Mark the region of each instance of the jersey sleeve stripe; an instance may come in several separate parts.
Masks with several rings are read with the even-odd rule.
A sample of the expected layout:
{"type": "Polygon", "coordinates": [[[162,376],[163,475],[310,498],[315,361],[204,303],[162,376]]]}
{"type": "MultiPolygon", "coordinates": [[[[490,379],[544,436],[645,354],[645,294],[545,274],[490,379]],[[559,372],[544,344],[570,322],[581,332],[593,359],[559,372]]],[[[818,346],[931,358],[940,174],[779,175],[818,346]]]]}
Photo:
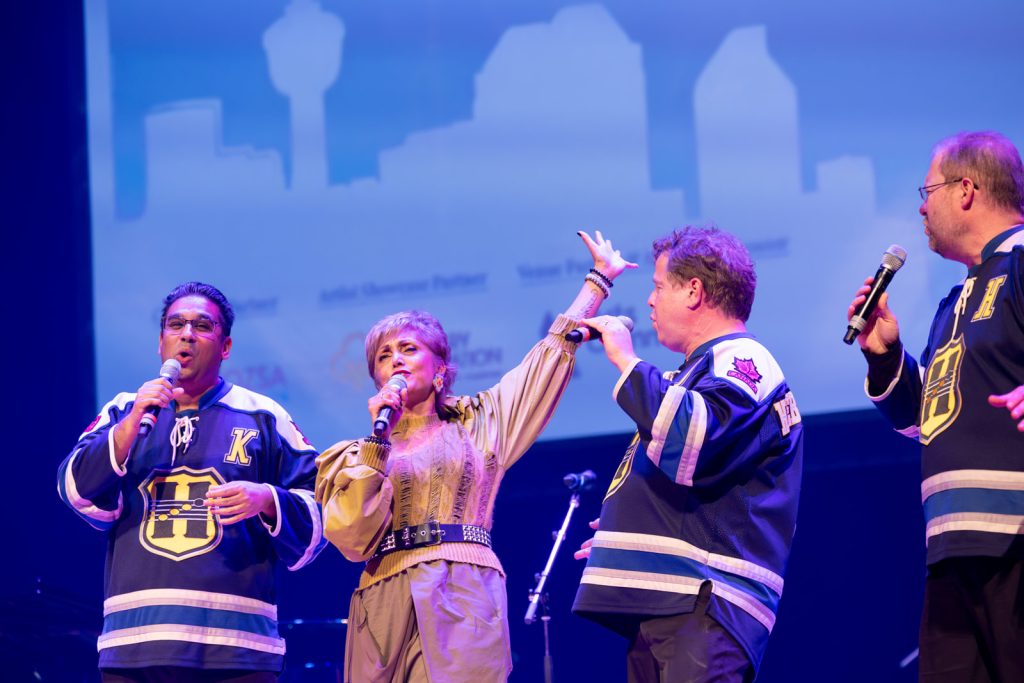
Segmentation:
{"type": "Polygon", "coordinates": [[[90,500],[80,495],[73,474],[74,462],[82,451],[78,450],[69,458],[62,472],[58,487],[58,494],[70,504],[72,508],[92,526],[99,530],[108,530],[121,515],[123,508],[123,498],[119,493],[118,500],[118,507],[114,510],[108,510],[98,507],[90,500]]]}
{"type": "Polygon", "coordinates": [[[295,494],[307,505],[312,522],[312,531],[309,543],[303,554],[296,563],[287,568],[292,571],[298,570],[312,561],[317,555],[324,545],[322,515],[320,507],[316,502],[313,492],[303,489],[290,489],[291,493],[295,494]]]}

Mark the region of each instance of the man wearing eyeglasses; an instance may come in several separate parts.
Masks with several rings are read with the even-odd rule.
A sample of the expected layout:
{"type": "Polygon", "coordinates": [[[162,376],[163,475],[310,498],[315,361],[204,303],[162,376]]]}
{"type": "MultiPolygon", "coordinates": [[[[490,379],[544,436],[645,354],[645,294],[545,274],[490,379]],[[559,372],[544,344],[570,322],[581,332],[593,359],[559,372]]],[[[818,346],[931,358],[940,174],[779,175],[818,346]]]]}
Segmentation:
{"type": "Polygon", "coordinates": [[[146,382],[135,393],[119,393],[90,425],[59,469],[58,488],[61,498],[91,525],[108,533],[103,630],[98,643],[100,667],[104,683],[149,682],[256,683],[275,680],[283,665],[284,643],[277,630],[274,573],[280,563],[294,571],[309,563],[323,547],[319,509],[313,498],[316,453],[283,408],[270,399],[222,380],[219,370],[232,349],[233,308],[218,288],[190,281],[178,286],[164,299],[158,348],[162,361],[176,360],[182,369],[176,385],[164,377],[146,382]],[[160,409],[150,432],[142,427],[147,411],[160,409]]]}
{"type": "MultiPolygon", "coordinates": [[[[937,144],[923,187],[920,210],[930,248],[942,257],[965,265],[968,273],[941,302],[919,362],[903,349],[898,323],[884,293],[858,339],[868,363],[867,394],[898,431],[922,443],[922,496],[925,514],[928,571],[920,633],[919,680],[929,682],[1024,681],[1024,167],[1015,145],[997,132],[960,133],[937,144]]],[[[850,305],[849,317],[863,301],[871,282],[869,278],[850,305]]]]}

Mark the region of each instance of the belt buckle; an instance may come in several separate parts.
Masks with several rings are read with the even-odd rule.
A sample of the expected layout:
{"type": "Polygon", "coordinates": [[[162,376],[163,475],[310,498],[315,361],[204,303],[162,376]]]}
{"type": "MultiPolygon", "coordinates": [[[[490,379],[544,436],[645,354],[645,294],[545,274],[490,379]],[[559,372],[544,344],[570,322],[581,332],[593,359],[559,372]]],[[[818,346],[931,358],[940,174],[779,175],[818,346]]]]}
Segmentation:
{"type": "Polygon", "coordinates": [[[410,531],[408,543],[410,548],[415,547],[439,545],[442,541],[442,537],[444,533],[440,528],[440,523],[437,521],[431,521],[411,527],[406,527],[410,531]]]}

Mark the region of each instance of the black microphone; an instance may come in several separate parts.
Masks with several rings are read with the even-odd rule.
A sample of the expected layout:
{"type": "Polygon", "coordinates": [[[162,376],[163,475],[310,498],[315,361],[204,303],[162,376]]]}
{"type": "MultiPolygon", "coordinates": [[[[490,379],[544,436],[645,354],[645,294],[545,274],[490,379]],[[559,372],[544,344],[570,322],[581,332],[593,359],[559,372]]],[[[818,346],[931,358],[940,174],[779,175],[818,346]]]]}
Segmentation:
{"type": "Polygon", "coordinates": [[[580,473],[571,473],[564,476],[563,483],[572,491],[581,491],[590,490],[596,480],[596,474],[590,469],[580,473]]]}
{"type": "MultiPolygon", "coordinates": [[[[167,379],[172,386],[178,381],[181,370],[181,363],[177,360],[172,358],[165,361],[160,368],[159,375],[162,378],[167,379]]],[[[146,408],[140,423],[139,434],[144,437],[151,431],[156,422],[158,414],[160,410],[160,406],[156,405],[151,405],[146,408]]]]}
{"type": "Polygon", "coordinates": [[[863,330],[880,297],[884,292],[896,273],[904,264],[907,254],[906,250],[898,245],[892,244],[883,255],[882,261],[875,275],[873,283],[867,297],[854,316],[850,320],[843,340],[847,345],[851,344],[863,330]]]}
{"type": "MultiPolygon", "coordinates": [[[[597,329],[587,326],[582,326],[565,334],[564,338],[571,342],[580,343],[601,338],[601,334],[597,329]]],[[[634,328],[634,323],[632,319],[626,316],[614,316],[631,332],[634,328]]]]}
{"type": "MultiPolygon", "coordinates": [[[[394,413],[394,409],[390,406],[383,406],[379,412],[373,424],[373,435],[379,437],[386,431],[394,413]]],[[[402,374],[395,374],[388,380],[387,384],[395,388],[399,391],[403,390],[407,388],[407,382],[402,374]]]]}

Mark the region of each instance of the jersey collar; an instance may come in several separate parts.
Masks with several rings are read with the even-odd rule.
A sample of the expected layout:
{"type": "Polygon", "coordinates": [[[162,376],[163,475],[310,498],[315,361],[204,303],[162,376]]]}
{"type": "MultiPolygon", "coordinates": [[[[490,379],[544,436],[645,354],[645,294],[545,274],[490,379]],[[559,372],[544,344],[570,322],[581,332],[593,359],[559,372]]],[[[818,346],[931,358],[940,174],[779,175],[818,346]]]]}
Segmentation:
{"type": "Polygon", "coordinates": [[[981,254],[981,261],[983,262],[993,255],[998,252],[1000,247],[1014,235],[1024,229],[1024,223],[1013,226],[997,235],[988,242],[983,248],[981,254]]]}
{"type": "Polygon", "coordinates": [[[733,339],[744,338],[754,339],[754,336],[748,332],[736,332],[717,337],[705,342],[696,348],[685,360],[680,369],[681,370],[694,360],[701,357],[714,346],[721,342],[733,339]]]}

